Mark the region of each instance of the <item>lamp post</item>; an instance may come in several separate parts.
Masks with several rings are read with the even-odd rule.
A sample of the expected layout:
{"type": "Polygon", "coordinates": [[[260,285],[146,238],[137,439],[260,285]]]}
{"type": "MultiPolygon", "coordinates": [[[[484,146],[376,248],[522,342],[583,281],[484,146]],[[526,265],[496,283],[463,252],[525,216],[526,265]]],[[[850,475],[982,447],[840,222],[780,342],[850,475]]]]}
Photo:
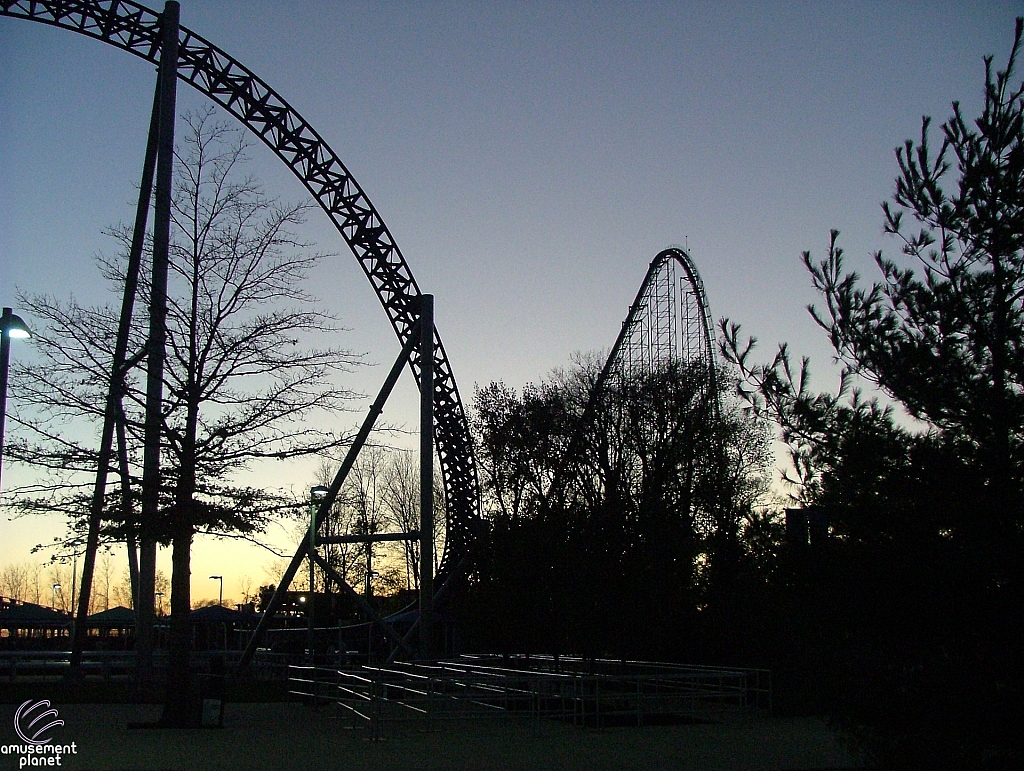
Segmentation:
{"type": "MultiPolygon", "coordinates": [[[[368,605],[372,602],[372,579],[380,574],[372,569],[372,542],[367,542],[367,566],[365,576],[365,599],[368,605]]],[[[374,626],[372,623],[367,625],[368,631],[368,637],[367,658],[369,662],[373,652],[373,634],[374,626]]]]}
{"type": "MultiPolygon", "coordinates": [[[[312,552],[316,547],[316,536],[317,532],[316,521],[316,517],[321,501],[326,497],[330,489],[323,485],[319,485],[310,488],[310,551],[312,552]]],[[[314,582],[314,561],[310,558],[310,592],[313,592],[314,582]]]]}
{"type": "Polygon", "coordinates": [[[220,584],[219,595],[219,600],[218,604],[223,606],[223,575],[211,575],[209,580],[219,580],[220,584]]]}
{"type": "Polygon", "coordinates": [[[56,609],[55,603],[55,599],[57,591],[61,589],[61,583],[55,583],[52,585],[51,602],[51,608],[56,609]]]}
{"type": "Polygon", "coordinates": [[[4,432],[9,369],[10,339],[24,339],[32,336],[25,322],[8,307],[4,307],[0,319],[0,472],[2,472],[2,466],[4,443],[4,432]]]}
{"type": "Polygon", "coordinates": [[[157,591],[154,595],[157,599],[157,611],[156,616],[163,616],[162,606],[163,598],[166,595],[162,592],[157,591]]]}
{"type": "MultiPolygon", "coordinates": [[[[329,494],[329,487],[318,485],[310,488],[310,521],[309,542],[310,556],[316,548],[316,518],[320,503],[329,494]]],[[[314,577],[315,563],[311,555],[309,562],[309,601],[306,608],[308,633],[308,647],[309,655],[311,662],[314,654],[314,577]]]]}

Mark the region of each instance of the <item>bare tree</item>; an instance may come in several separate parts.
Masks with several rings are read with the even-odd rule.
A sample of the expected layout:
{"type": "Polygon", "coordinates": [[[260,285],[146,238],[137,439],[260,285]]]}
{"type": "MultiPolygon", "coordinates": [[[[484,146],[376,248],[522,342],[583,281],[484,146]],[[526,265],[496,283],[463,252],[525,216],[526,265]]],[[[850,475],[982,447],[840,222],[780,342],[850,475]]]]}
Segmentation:
{"type": "MultiPolygon", "coordinates": [[[[240,132],[213,121],[211,111],[185,115],[187,130],[176,154],[176,181],[173,201],[162,436],[163,471],[159,519],[149,536],[172,547],[171,667],[167,721],[176,722],[187,712],[191,542],[196,532],[255,538],[275,514],[292,511],[302,503],[275,492],[238,484],[236,474],[262,459],[286,459],[324,452],[347,441],[345,436],[311,427],[310,416],[341,411],[352,394],[335,383],[335,375],[357,362],[354,356],[336,347],[305,347],[299,342],[339,331],[331,319],[315,309],[314,298],[303,289],[305,276],[323,255],[314,253],[291,232],[303,222],[309,204],[285,205],[266,195],[260,185],[243,171],[247,149],[240,132]]],[[[110,308],[86,309],[48,297],[22,297],[23,306],[50,327],[35,336],[44,365],[17,378],[22,414],[15,419],[25,435],[12,454],[49,474],[20,493],[18,504],[24,512],[62,510],[72,513],[70,544],[80,539],[88,509],[89,479],[83,472],[94,470],[96,455],[89,432],[81,430],[83,419],[95,425],[101,420],[117,316],[110,308]]],[[[126,379],[123,397],[123,422],[129,462],[111,471],[138,492],[146,391],[137,368],[126,379]]],[[[111,500],[105,513],[107,537],[125,540],[138,532],[139,522],[126,521],[120,501],[111,500]]],[[[133,234],[126,227],[110,231],[122,244],[122,254],[100,261],[105,275],[117,287],[123,281],[125,256],[133,234]]],[[[130,345],[137,365],[146,343],[139,330],[130,345]]]]}
{"type": "MultiPolygon", "coordinates": [[[[390,527],[401,532],[418,531],[420,526],[420,481],[418,456],[414,452],[403,450],[394,450],[390,455],[385,471],[383,498],[385,517],[390,527]]],[[[434,492],[434,568],[436,572],[444,551],[446,528],[443,488],[437,486],[434,492]]],[[[406,588],[419,589],[419,540],[400,541],[401,558],[404,562],[406,575],[406,588]]],[[[440,472],[435,469],[435,478],[440,479],[440,472]]]]}
{"type": "Polygon", "coordinates": [[[155,601],[154,605],[156,615],[161,616],[166,615],[170,610],[171,581],[162,570],[157,570],[155,574],[154,581],[155,601]]]}
{"type": "Polygon", "coordinates": [[[27,596],[28,599],[35,604],[41,604],[42,594],[42,577],[44,566],[43,562],[35,561],[28,564],[29,572],[29,590],[27,596]]]}
{"type": "MultiPolygon", "coordinates": [[[[321,526],[321,535],[336,536],[359,532],[358,527],[359,518],[357,508],[351,505],[350,487],[345,486],[336,500],[326,520],[321,526]]],[[[361,574],[355,574],[361,564],[360,557],[364,552],[359,544],[344,543],[326,545],[318,548],[329,564],[343,576],[350,585],[354,585],[361,574]]],[[[317,484],[329,485],[335,473],[335,466],[324,460],[317,472],[317,484]]],[[[324,575],[321,590],[329,591],[333,583],[324,575]]],[[[308,527],[308,519],[304,526],[308,527]]]]}
{"type": "Polygon", "coordinates": [[[0,572],[0,594],[12,599],[25,600],[29,587],[29,569],[25,564],[9,563],[0,572]]]}
{"type": "Polygon", "coordinates": [[[122,573],[121,580],[113,586],[112,592],[113,600],[117,606],[134,609],[134,593],[132,587],[132,582],[129,569],[125,568],[122,573]]]}
{"type": "MultiPolygon", "coordinates": [[[[347,525],[350,533],[370,535],[384,532],[386,521],[382,497],[386,464],[385,451],[379,447],[366,447],[362,452],[351,470],[339,495],[341,522],[347,525]]],[[[368,571],[373,570],[373,559],[382,552],[370,541],[353,545],[348,552],[348,572],[343,574],[352,586],[366,585],[368,571]]]]}
{"type": "MultiPolygon", "coordinates": [[[[117,583],[111,585],[110,596],[116,606],[134,609],[135,605],[131,574],[129,568],[125,567],[122,572],[120,579],[117,583]]],[[[169,609],[168,599],[169,595],[170,583],[164,571],[156,570],[154,581],[154,587],[157,594],[155,598],[155,609],[158,615],[166,614],[169,609]]]]}
{"type": "MultiPolygon", "coordinates": [[[[410,532],[419,529],[420,503],[419,471],[413,452],[403,451],[396,451],[392,457],[387,469],[384,492],[387,518],[391,526],[401,532],[410,532]]],[[[401,541],[401,547],[406,579],[405,588],[419,590],[419,544],[417,540],[401,541]]],[[[443,522],[443,517],[435,517],[435,522],[443,522]]]]}
{"type": "Polygon", "coordinates": [[[96,595],[96,605],[100,604],[98,601],[102,595],[102,610],[109,610],[110,602],[111,583],[114,570],[112,556],[109,551],[104,551],[99,563],[99,587],[100,591],[96,595]]]}
{"type": "Polygon", "coordinates": [[[251,577],[248,574],[240,576],[239,581],[239,585],[242,595],[242,603],[248,603],[253,601],[256,596],[252,591],[253,581],[251,577]]]}

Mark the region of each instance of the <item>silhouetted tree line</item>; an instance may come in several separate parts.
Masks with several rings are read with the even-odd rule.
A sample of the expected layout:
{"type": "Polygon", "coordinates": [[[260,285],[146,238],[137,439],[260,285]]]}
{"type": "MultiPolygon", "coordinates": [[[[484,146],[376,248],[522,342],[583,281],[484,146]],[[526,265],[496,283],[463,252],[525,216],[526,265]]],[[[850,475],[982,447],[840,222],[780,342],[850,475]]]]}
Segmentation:
{"type": "Polygon", "coordinates": [[[570,370],[557,372],[538,386],[527,386],[520,394],[498,382],[476,391],[474,423],[490,530],[470,596],[475,644],[504,651],[575,653],[591,656],[678,658],[697,655],[696,636],[717,575],[735,571],[743,552],[740,533],[766,490],[771,459],[768,425],[743,415],[735,404],[719,410],[714,402],[724,394],[708,394],[707,370],[702,365],[671,363],[644,375],[614,378],[595,396],[597,403],[586,423],[580,424],[597,379],[598,367],[593,361],[580,361],[570,370]]]}
{"type": "Polygon", "coordinates": [[[876,765],[886,768],[1020,768],[1024,754],[1024,641],[1024,304],[1024,89],[1011,81],[1023,29],[1019,19],[1007,70],[996,71],[987,57],[984,108],[977,120],[967,121],[956,102],[936,141],[926,117],[919,138],[896,149],[900,172],[892,201],[883,204],[885,228],[902,247],[899,259],[874,255],[882,279],[870,285],[845,270],[835,231],[824,262],[802,257],[825,307],[809,309],[832,343],[844,370],[836,395],[810,389],[808,360],[797,363],[784,344],[770,363],[756,363],[738,325],[722,320],[720,348],[746,412],[726,406],[719,415],[700,407],[693,369],[672,367],[606,394],[562,497],[544,497],[594,379],[594,367],[583,364],[518,394],[496,383],[476,394],[476,430],[493,528],[468,604],[484,644],[493,648],[708,661],[772,667],[776,703],[783,711],[828,714],[876,765]],[[829,536],[810,542],[801,526],[786,532],[781,513],[759,505],[767,441],[757,420],[774,421],[792,456],[787,476],[796,502],[793,523],[810,514],[829,536]],[[855,384],[872,386],[877,396],[867,397],[855,384]]]}

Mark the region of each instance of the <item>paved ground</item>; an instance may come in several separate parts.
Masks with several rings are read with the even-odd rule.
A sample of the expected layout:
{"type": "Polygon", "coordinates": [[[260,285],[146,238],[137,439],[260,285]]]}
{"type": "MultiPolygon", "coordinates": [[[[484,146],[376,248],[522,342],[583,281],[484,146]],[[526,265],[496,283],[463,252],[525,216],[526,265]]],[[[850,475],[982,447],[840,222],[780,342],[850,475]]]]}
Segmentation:
{"type": "MultiPolygon", "coordinates": [[[[224,771],[239,769],[337,769],[347,771],[402,769],[442,770],[517,769],[600,771],[604,769],[807,769],[852,767],[856,763],[821,720],[777,718],[735,724],[596,729],[565,726],[548,721],[470,722],[446,724],[428,734],[410,725],[388,726],[384,742],[368,742],[364,730],[350,730],[330,707],[315,710],[296,703],[228,704],[223,730],[128,730],[127,723],[155,719],[159,709],[152,705],[54,704],[65,726],[50,730],[57,743],[75,742],[77,754],[62,757],[61,769],[224,771]]],[[[17,704],[0,704],[0,743],[18,742],[12,723],[17,704]]],[[[17,755],[0,754],[0,769],[20,767],[17,755]]]]}

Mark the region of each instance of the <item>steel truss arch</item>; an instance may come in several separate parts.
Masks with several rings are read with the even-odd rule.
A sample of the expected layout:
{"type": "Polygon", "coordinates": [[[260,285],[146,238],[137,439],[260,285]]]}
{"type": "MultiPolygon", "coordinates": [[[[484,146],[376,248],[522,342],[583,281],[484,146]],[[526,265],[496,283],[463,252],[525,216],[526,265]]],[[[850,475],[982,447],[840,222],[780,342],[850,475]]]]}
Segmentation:
{"type": "MultiPolygon", "coordinates": [[[[343,163],[313,127],[263,80],[211,42],[182,26],[179,33],[178,77],[228,111],[284,161],[326,213],[353,252],[380,301],[401,345],[407,344],[417,317],[417,298],[422,294],[408,265],[383,220],[343,163]]],[[[444,580],[468,554],[480,520],[478,483],[467,419],[447,355],[436,328],[434,332],[434,437],[442,475],[447,511],[447,537],[438,575],[444,580]]],[[[161,14],[129,0],[0,0],[0,16],[21,18],[76,32],[115,46],[156,65],[159,61],[161,14]]],[[[416,347],[408,362],[418,385],[421,367],[416,347]]]]}

